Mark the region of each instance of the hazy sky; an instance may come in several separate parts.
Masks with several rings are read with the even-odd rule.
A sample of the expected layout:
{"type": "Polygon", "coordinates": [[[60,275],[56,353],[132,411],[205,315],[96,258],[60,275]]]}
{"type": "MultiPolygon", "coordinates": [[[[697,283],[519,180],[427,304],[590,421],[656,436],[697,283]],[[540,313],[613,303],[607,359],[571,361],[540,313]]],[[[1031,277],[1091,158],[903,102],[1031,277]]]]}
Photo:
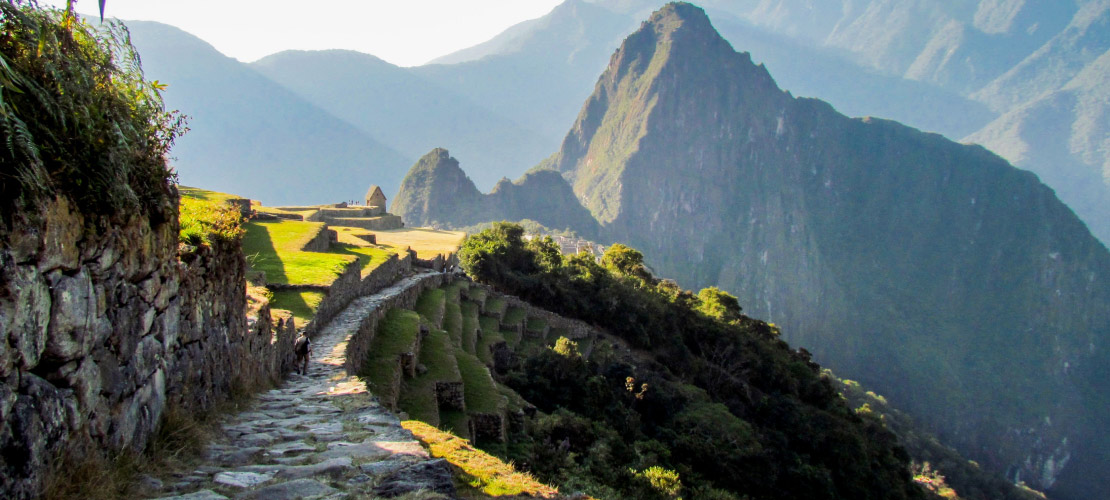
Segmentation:
{"type": "MultiPolygon", "coordinates": [[[[124,19],[157,21],[174,25],[207,41],[224,54],[246,62],[286,49],[318,49],[345,48],[372,54],[397,65],[409,66],[422,64],[437,57],[487,40],[515,23],[543,16],[563,0],[318,0],[306,1],[272,0],[106,0],[106,16],[124,19]]],[[[97,12],[97,0],[78,0],[77,11],[84,13],[97,12]]],[[[41,5],[65,6],[65,0],[38,0],[41,5]]]]}

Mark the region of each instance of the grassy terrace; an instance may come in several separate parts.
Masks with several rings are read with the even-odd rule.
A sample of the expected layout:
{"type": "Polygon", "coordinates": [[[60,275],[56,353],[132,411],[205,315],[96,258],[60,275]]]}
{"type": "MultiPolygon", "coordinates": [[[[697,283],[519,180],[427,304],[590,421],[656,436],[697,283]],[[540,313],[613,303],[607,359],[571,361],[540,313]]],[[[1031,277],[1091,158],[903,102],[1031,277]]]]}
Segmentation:
{"type": "Polygon", "coordinates": [[[542,332],[547,326],[547,322],[541,318],[532,317],[528,319],[526,326],[526,330],[530,332],[542,332]]]}
{"type": "Polygon", "coordinates": [[[462,377],[465,387],[465,399],[468,412],[487,413],[496,413],[504,410],[503,398],[497,388],[486,366],[476,357],[468,353],[457,353],[458,370],[462,377]]]}
{"type": "Polygon", "coordinates": [[[483,495],[496,496],[525,495],[535,498],[554,498],[559,494],[556,489],[539,482],[529,474],[516,471],[512,465],[473,447],[468,441],[421,422],[411,420],[402,422],[402,426],[410,431],[429,448],[433,457],[443,457],[454,466],[462,470],[469,485],[475,492],[462,491],[464,497],[483,495]]]}
{"type": "Polygon", "coordinates": [[[417,253],[417,257],[423,259],[431,259],[440,254],[454,253],[459,247],[465,236],[465,232],[437,230],[422,228],[400,228],[402,229],[372,231],[376,236],[379,245],[387,245],[400,250],[409,247],[417,253]]]}
{"type": "Polygon", "coordinates": [[[504,336],[499,330],[499,324],[496,319],[484,316],[479,320],[483,325],[482,332],[475,348],[476,356],[486,364],[492,364],[492,355],[490,351],[490,346],[506,340],[504,336]]]}
{"type": "Polygon", "coordinates": [[[246,233],[243,243],[244,251],[252,268],[266,272],[266,282],[272,284],[307,285],[329,286],[349,263],[357,259],[351,254],[323,252],[307,252],[300,250],[323,229],[324,223],[295,221],[278,221],[276,222],[254,222],[246,224],[246,233]]]}
{"type": "Polygon", "coordinates": [[[508,344],[510,348],[516,349],[522,339],[523,335],[513,330],[503,330],[500,332],[508,344]]]}
{"type": "Polygon", "coordinates": [[[399,309],[390,309],[380,323],[378,332],[375,336],[361,374],[367,381],[372,393],[378,396],[385,401],[396,401],[399,395],[395,391],[401,375],[397,362],[398,355],[411,350],[419,333],[420,317],[416,312],[399,309]]]}
{"type": "Polygon", "coordinates": [[[206,190],[198,188],[183,186],[179,186],[178,189],[181,197],[221,203],[225,203],[233,199],[238,199],[242,197],[236,195],[206,190]]]}
{"type": "Polygon", "coordinates": [[[525,309],[514,306],[508,308],[505,312],[502,322],[505,324],[519,324],[524,321],[526,314],[525,309]]]}
{"type": "Polygon", "coordinates": [[[405,382],[397,406],[408,413],[411,418],[423,421],[433,425],[440,425],[440,414],[434,385],[438,381],[460,381],[461,377],[456,364],[456,355],[447,332],[433,328],[423,342],[421,349],[420,362],[428,368],[427,372],[405,382]]]}
{"type": "Polygon", "coordinates": [[[485,313],[495,315],[499,318],[503,317],[506,306],[505,300],[497,297],[490,297],[486,301],[485,313]]]}
{"type": "Polygon", "coordinates": [[[477,333],[480,326],[479,321],[479,313],[478,306],[471,302],[461,302],[460,307],[462,315],[462,329],[461,338],[463,349],[469,352],[474,352],[476,348],[477,338],[477,333]]]}
{"type": "Polygon", "coordinates": [[[324,223],[286,220],[276,221],[254,222],[245,224],[246,232],[243,243],[245,253],[252,268],[266,272],[266,283],[297,285],[330,285],[349,263],[357,260],[364,276],[396,253],[390,249],[346,243],[333,244],[328,252],[307,252],[300,250],[324,228],[324,223]]]}
{"type": "Polygon", "coordinates": [[[296,325],[304,325],[313,319],[316,310],[320,303],[326,296],[325,292],[314,290],[279,290],[271,292],[273,297],[270,302],[272,309],[278,309],[287,310],[291,312],[296,320],[296,325]]]}
{"type": "Polygon", "coordinates": [[[481,304],[485,304],[487,297],[488,293],[485,288],[477,287],[473,287],[468,290],[468,295],[469,299],[477,303],[481,304]]]}
{"type": "Polygon", "coordinates": [[[452,302],[448,301],[445,305],[445,309],[443,321],[443,327],[448,333],[453,344],[462,348],[463,346],[462,340],[463,336],[463,317],[460,305],[456,302],[452,302]]]}
{"type": "Polygon", "coordinates": [[[438,327],[442,325],[445,307],[445,291],[442,289],[427,289],[418,298],[415,307],[416,312],[420,313],[430,324],[438,327]]]}

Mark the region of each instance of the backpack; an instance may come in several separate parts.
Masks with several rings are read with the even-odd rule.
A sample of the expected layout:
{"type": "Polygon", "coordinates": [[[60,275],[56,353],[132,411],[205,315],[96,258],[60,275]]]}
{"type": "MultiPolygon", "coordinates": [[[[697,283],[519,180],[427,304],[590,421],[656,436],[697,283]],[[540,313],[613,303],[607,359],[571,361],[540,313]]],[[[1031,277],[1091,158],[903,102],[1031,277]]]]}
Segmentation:
{"type": "Polygon", "coordinates": [[[300,356],[307,355],[309,351],[310,341],[307,336],[302,336],[297,339],[295,343],[294,349],[294,353],[300,356]]]}

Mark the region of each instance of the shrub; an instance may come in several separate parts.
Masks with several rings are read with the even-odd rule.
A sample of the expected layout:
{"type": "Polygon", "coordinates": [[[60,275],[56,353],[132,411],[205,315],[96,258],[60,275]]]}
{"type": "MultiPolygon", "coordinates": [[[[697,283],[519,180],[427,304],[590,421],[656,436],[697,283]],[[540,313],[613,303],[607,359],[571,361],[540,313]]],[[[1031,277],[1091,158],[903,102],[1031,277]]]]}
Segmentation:
{"type": "Polygon", "coordinates": [[[125,27],[116,20],[94,26],[56,9],[41,9],[34,3],[0,0],[0,130],[4,135],[4,143],[0,145],[0,211],[8,225],[17,209],[32,213],[36,204],[59,195],[75,200],[84,213],[102,215],[147,215],[153,224],[173,220],[176,207],[165,156],[176,138],[185,131],[183,118],[175,112],[166,112],[160,94],[161,85],[144,80],[139,59],[125,27]]]}
{"type": "Polygon", "coordinates": [[[181,242],[191,245],[211,244],[218,241],[223,242],[237,241],[241,238],[244,232],[241,226],[241,215],[236,208],[224,203],[208,201],[189,197],[182,197],[179,204],[180,238],[181,242]]]}

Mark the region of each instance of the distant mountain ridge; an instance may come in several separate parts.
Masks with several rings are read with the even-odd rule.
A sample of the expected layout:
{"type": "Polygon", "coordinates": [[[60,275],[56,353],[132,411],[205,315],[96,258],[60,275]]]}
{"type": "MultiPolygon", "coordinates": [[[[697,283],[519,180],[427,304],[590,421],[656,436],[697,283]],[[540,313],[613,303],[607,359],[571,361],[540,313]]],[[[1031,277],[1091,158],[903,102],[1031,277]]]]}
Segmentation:
{"type": "MultiPolygon", "coordinates": [[[[251,64],[252,68],[296,94],[369,135],[392,145],[408,157],[417,158],[436,145],[450,143],[454,149],[481,167],[471,170],[478,185],[490,188],[501,176],[516,175],[522,165],[528,165],[549,154],[552,146],[527,126],[503,117],[451,90],[449,85],[442,86],[370,55],[352,51],[332,50],[328,51],[286,51],[263,58],[251,64]]],[[[387,192],[394,193],[398,183],[393,183],[387,192]]],[[[399,169],[396,178],[404,171],[399,169]]]]}
{"type": "Polygon", "coordinates": [[[176,28],[159,23],[132,21],[127,23],[135,45],[141,50],[146,78],[168,84],[164,97],[168,109],[177,109],[189,116],[190,132],[178,139],[171,153],[181,183],[232,193],[252,193],[268,204],[293,204],[336,202],[358,199],[369,184],[376,183],[393,192],[399,184],[405,166],[411,163],[405,156],[290,92],[241,63],[221,54],[208,44],[176,28]]]}

